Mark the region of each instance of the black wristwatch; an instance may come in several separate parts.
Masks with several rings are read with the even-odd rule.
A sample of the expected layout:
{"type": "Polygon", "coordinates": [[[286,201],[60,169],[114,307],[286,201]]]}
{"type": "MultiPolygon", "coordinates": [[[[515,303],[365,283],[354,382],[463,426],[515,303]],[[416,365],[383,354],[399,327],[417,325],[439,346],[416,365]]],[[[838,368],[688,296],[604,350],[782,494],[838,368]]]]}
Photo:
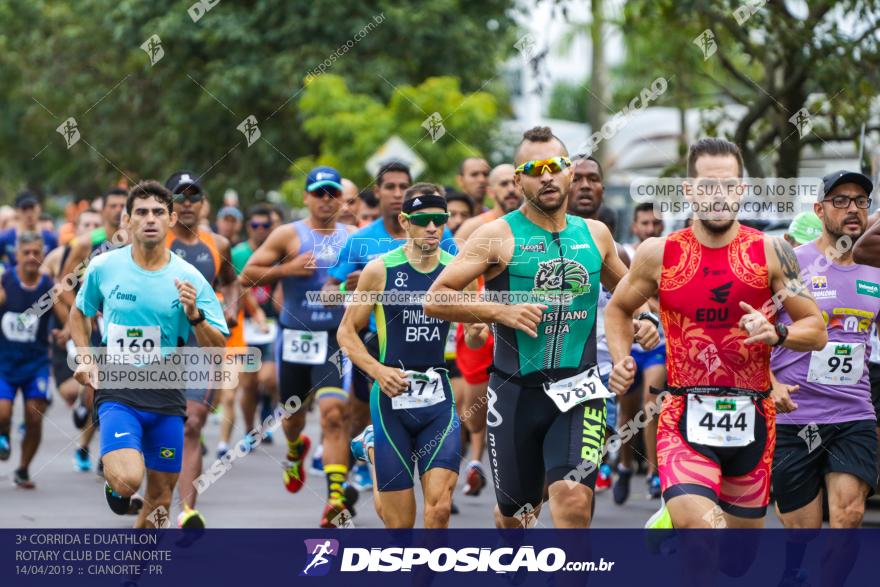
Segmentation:
{"type": "Polygon", "coordinates": [[[775,324],[775,330],[778,337],[777,342],[772,346],[781,346],[787,338],[788,334],[788,329],[786,325],[780,321],[775,324]]]}
{"type": "Polygon", "coordinates": [[[195,319],[189,319],[189,322],[191,326],[196,326],[202,322],[205,321],[206,317],[204,312],[202,309],[198,309],[199,316],[195,319]]]}
{"type": "Polygon", "coordinates": [[[658,316],[652,312],[648,311],[642,313],[638,315],[637,320],[647,320],[653,323],[657,329],[660,327],[660,320],[658,316]]]}

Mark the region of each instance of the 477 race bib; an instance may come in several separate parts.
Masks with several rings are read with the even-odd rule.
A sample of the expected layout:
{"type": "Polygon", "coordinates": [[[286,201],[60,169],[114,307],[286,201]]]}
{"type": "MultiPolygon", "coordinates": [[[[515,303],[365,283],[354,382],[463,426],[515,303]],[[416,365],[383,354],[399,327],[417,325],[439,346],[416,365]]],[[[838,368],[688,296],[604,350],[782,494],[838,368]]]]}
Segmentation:
{"type": "Polygon", "coordinates": [[[407,392],[392,398],[392,409],[411,409],[428,407],[446,400],[441,374],[431,368],[427,372],[405,371],[408,387],[407,392]]]}

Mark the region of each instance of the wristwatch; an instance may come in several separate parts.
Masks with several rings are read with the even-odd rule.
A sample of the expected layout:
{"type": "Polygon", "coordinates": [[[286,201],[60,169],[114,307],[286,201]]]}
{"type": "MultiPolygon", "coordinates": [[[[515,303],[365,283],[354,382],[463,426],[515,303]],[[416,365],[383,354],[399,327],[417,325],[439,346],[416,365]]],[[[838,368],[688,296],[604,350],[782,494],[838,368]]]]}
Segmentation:
{"type": "Polygon", "coordinates": [[[637,320],[647,320],[651,322],[658,328],[660,327],[660,320],[658,316],[653,312],[647,311],[642,313],[638,315],[637,320]]]}
{"type": "Polygon", "coordinates": [[[199,324],[205,320],[206,318],[204,311],[202,309],[198,309],[199,316],[197,318],[193,319],[189,319],[189,321],[190,325],[195,326],[199,324]]]}
{"type": "Polygon", "coordinates": [[[775,324],[775,330],[778,337],[777,342],[773,346],[781,346],[787,338],[788,334],[788,329],[786,325],[780,321],[775,324]]]}

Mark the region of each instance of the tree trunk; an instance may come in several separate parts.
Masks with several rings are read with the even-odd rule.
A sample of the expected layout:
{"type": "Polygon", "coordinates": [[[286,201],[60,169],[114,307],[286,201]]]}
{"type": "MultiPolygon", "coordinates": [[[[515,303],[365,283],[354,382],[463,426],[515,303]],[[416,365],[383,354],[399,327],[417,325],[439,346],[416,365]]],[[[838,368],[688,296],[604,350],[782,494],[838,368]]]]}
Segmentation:
{"type": "MultiPolygon", "coordinates": [[[[604,60],[604,50],[602,34],[604,22],[604,13],[603,0],[591,0],[591,23],[590,27],[592,59],[591,64],[591,88],[588,94],[589,108],[589,121],[592,133],[598,132],[607,119],[606,106],[609,102],[607,82],[604,60]]],[[[604,161],[607,148],[603,139],[592,154],[600,161],[604,161]]]]}

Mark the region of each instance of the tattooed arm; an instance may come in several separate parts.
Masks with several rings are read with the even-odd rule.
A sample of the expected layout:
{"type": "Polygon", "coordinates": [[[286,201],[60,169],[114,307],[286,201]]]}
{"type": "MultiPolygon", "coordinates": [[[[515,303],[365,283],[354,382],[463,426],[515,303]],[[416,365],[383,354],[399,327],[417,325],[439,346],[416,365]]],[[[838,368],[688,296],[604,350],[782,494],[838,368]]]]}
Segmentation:
{"type": "MultiPolygon", "coordinates": [[[[764,239],[771,288],[775,300],[779,301],[793,321],[788,327],[788,335],[782,346],[799,351],[821,350],[827,342],[827,333],[825,324],[817,304],[803,283],[800,275],[801,269],[797,258],[790,244],[781,238],[769,237],[764,239]]],[[[772,344],[778,340],[774,330],[772,334],[765,342],[772,344]]],[[[776,308],[772,302],[763,309],[776,308]]]]}

